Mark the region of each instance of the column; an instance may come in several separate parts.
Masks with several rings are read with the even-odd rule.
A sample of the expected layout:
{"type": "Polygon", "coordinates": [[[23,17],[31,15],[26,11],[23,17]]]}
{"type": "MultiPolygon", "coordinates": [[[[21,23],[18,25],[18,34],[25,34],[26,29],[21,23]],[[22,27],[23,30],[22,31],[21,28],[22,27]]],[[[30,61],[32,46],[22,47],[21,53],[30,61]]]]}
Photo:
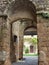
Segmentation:
{"type": "MultiPolygon", "coordinates": [[[[0,16],[1,30],[0,32],[1,32],[1,35],[0,36],[1,36],[1,43],[0,43],[1,45],[0,46],[1,46],[1,50],[0,51],[2,51],[2,54],[3,54],[3,61],[4,61],[4,64],[3,65],[11,65],[11,62],[10,62],[10,42],[9,39],[10,39],[10,28],[9,28],[9,25],[7,25],[7,16],[5,15],[0,16]]],[[[2,65],[2,64],[1,65],[2,65]]]]}
{"type": "Polygon", "coordinates": [[[20,21],[19,33],[19,60],[23,59],[23,42],[24,30],[25,29],[24,24],[25,26],[24,22],[21,23],[20,21]]]}

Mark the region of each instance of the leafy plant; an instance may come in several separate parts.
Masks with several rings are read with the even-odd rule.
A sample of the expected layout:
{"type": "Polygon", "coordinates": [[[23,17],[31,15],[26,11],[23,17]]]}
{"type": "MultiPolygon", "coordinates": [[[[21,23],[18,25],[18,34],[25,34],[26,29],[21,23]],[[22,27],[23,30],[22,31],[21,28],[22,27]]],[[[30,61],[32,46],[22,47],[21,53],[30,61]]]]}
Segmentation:
{"type": "Polygon", "coordinates": [[[32,42],[35,44],[37,44],[37,38],[32,38],[32,42]]]}
{"type": "Polygon", "coordinates": [[[29,49],[27,47],[25,50],[25,53],[29,53],[29,49]]]}

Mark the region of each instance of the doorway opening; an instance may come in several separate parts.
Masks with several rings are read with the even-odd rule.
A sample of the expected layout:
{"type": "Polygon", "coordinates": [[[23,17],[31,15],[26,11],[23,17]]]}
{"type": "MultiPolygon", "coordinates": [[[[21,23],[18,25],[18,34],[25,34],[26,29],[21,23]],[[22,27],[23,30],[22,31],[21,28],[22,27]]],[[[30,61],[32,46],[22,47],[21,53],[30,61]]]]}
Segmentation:
{"type": "Polygon", "coordinates": [[[24,35],[24,42],[23,46],[24,44],[23,49],[23,56],[38,56],[38,46],[37,39],[37,35],[32,35],[34,36],[30,35],[24,35]]]}
{"type": "Polygon", "coordinates": [[[24,37],[23,48],[23,58],[27,60],[28,64],[38,65],[38,47],[37,34],[37,29],[36,29],[32,27],[30,28],[26,28],[28,29],[24,31],[24,35],[23,39],[24,37]]]}
{"type": "Polygon", "coordinates": [[[16,20],[16,21],[12,23],[12,35],[13,43],[12,41],[14,48],[15,52],[12,52],[13,50],[10,52],[15,54],[12,55],[11,53],[12,56],[10,57],[14,58],[14,55],[16,59],[14,60],[18,61],[16,62],[20,64],[21,63],[26,63],[30,64],[33,63],[31,64],[35,63],[36,64],[34,65],[38,65],[38,50],[37,37],[37,29],[35,28],[33,28],[32,24],[33,22],[29,20],[23,19],[19,19],[21,20],[16,20]],[[28,25],[29,24],[31,25],[28,25]],[[34,61],[35,59],[35,62],[34,61]],[[29,62],[28,63],[28,61],[29,61],[29,62]]]}

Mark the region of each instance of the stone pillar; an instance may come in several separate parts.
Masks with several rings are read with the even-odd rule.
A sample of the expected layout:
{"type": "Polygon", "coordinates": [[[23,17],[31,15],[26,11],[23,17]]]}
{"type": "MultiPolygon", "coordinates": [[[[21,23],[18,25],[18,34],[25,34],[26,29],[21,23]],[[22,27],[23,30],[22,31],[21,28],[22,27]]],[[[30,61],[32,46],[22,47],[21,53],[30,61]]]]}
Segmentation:
{"type": "MultiPolygon", "coordinates": [[[[1,54],[3,49],[2,37],[2,24],[3,20],[2,22],[2,16],[0,16],[0,56],[1,58],[1,54]]],[[[0,58],[0,65],[3,65],[4,61],[1,61],[4,59],[2,57],[2,60],[0,58]]]]}
{"type": "Polygon", "coordinates": [[[23,42],[24,30],[26,26],[24,25],[26,25],[25,22],[20,22],[19,31],[19,60],[23,59],[23,42]]]}
{"type": "Polygon", "coordinates": [[[15,53],[16,49],[15,50],[16,46],[15,44],[17,43],[14,43],[13,39],[14,37],[13,38],[14,35],[12,33],[12,25],[9,26],[11,26],[10,30],[11,28],[10,32],[11,36],[10,42],[11,40],[10,45],[10,54],[11,62],[16,62],[16,57],[15,53]]]}
{"type": "Polygon", "coordinates": [[[37,24],[37,28],[38,38],[38,44],[39,56],[39,65],[49,65],[49,58],[48,60],[49,56],[49,50],[48,52],[49,46],[49,20],[47,19],[39,18],[39,20],[37,24]]]}
{"type": "MultiPolygon", "coordinates": [[[[10,62],[10,42],[9,42],[10,37],[9,36],[10,34],[9,34],[10,32],[9,31],[10,29],[8,28],[8,26],[7,26],[7,16],[4,16],[4,15],[0,16],[0,22],[1,24],[0,25],[1,25],[1,29],[0,29],[1,31],[0,32],[1,32],[1,35],[0,36],[1,36],[1,41],[0,41],[1,43],[0,43],[1,44],[0,47],[1,48],[0,51],[2,51],[4,57],[6,58],[3,58],[4,61],[4,64],[3,65],[11,65],[11,62],[10,62]],[[5,55],[5,56],[4,56],[5,55]]],[[[1,65],[2,65],[2,64],[1,65]]]]}
{"type": "Polygon", "coordinates": [[[23,37],[24,27],[23,23],[19,22],[21,21],[19,20],[15,22],[14,22],[12,26],[12,36],[15,36],[13,35],[17,36],[17,38],[16,42],[12,43],[15,45],[15,51],[16,59],[18,60],[23,58],[23,37]]]}
{"type": "MultiPolygon", "coordinates": [[[[20,24],[19,20],[15,22],[12,24],[12,36],[13,40],[16,40],[12,42],[11,45],[13,44],[14,46],[16,58],[16,62],[18,60],[19,56],[19,28],[20,24]],[[17,36],[17,39],[14,39],[14,36],[17,36]]],[[[12,53],[11,56],[13,56],[12,53]]],[[[13,54],[13,51],[12,52],[13,54]]],[[[15,58],[14,57],[14,59],[15,59],[15,58]]]]}
{"type": "Polygon", "coordinates": [[[19,60],[23,59],[23,30],[21,30],[19,36],[19,60]]]}

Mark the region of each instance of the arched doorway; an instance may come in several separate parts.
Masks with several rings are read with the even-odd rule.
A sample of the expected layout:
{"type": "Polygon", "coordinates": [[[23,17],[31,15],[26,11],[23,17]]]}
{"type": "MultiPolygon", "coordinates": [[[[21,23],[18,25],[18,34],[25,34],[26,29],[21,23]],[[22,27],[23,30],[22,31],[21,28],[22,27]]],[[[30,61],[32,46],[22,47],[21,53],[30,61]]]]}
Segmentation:
{"type": "MultiPolygon", "coordinates": [[[[17,20],[11,24],[12,26],[12,36],[14,36],[14,38],[12,39],[16,40],[15,44],[13,41],[13,45],[15,45],[15,53],[13,50],[11,46],[11,51],[12,49],[11,54],[12,52],[11,56],[12,59],[11,60],[13,59],[13,61],[16,60],[14,61],[23,60],[23,38],[24,34],[25,34],[36,35],[37,33],[37,29],[35,25],[31,23],[33,23],[34,22],[30,19],[31,20],[27,19],[20,19],[18,20],[17,20]],[[31,31],[28,32],[28,34],[26,30],[29,28],[31,28],[31,31]],[[16,58],[15,60],[13,54],[12,56],[13,53],[14,52],[14,54],[16,58]],[[31,25],[28,25],[29,24],[31,25]],[[35,34],[33,34],[33,33],[34,33],[35,34]],[[14,58],[12,58],[12,57],[13,57],[14,58]]],[[[12,43],[11,44],[12,46],[12,43]]]]}
{"type": "Polygon", "coordinates": [[[37,41],[37,28],[36,28],[32,26],[31,27],[27,27],[24,31],[24,44],[27,48],[28,46],[29,52],[30,54],[36,52],[38,53],[37,48],[38,50],[37,46],[38,48],[37,41]]]}
{"type": "MultiPolygon", "coordinates": [[[[11,65],[12,64],[11,61],[17,61],[17,57],[15,53],[15,44],[14,44],[17,39],[18,38],[17,35],[16,35],[15,34],[12,36],[12,23],[18,20],[21,20],[21,24],[24,24],[24,23],[22,23],[22,19],[23,19],[23,21],[24,21],[24,19],[31,20],[34,22],[32,23],[34,27],[37,27],[37,34],[38,34],[38,52],[39,52],[39,65],[49,65],[49,52],[48,49],[49,49],[49,25],[48,24],[49,24],[49,16],[48,15],[43,15],[44,12],[41,13],[41,12],[37,12],[38,16],[36,16],[36,8],[35,5],[31,2],[31,0],[12,0],[13,2],[9,2],[9,4],[7,8],[6,11],[4,11],[4,13],[3,13],[3,11],[1,10],[2,12],[0,16],[0,37],[1,39],[0,39],[0,50],[1,52],[0,52],[1,54],[0,54],[1,56],[0,56],[0,63],[1,65],[11,65]],[[7,12],[6,12],[8,10],[8,14],[7,15],[4,14],[5,12],[7,13],[7,12]],[[14,49],[13,52],[11,50],[12,50],[11,45],[14,49]],[[14,58],[11,60],[12,57],[14,58]],[[14,43],[12,42],[14,40],[14,43]],[[1,60],[1,58],[3,59],[1,60]],[[2,64],[2,62],[4,63],[2,64]],[[37,26],[36,26],[37,23],[37,26]],[[4,59],[3,56],[4,56],[4,59]],[[45,16],[47,16],[45,17],[45,16]],[[39,20],[37,21],[37,20],[39,20]],[[14,39],[12,40],[12,39],[14,39]],[[12,54],[12,53],[14,53],[12,54]],[[2,55],[2,54],[4,54],[2,55]],[[42,16],[41,16],[42,15],[42,16]],[[48,18],[47,17],[48,17],[48,18]],[[38,19],[37,19],[38,18],[38,19]],[[46,19],[45,18],[46,18],[46,19]],[[5,55],[4,55],[5,54],[5,55]],[[5,57],[6,56],[6,57],[5,57]],[[4,60],[4,61],[3,61],[4,60]]],[[[22,42],[20,43],[20,45],[19,45],[19,49],[22,48],[21,45],[22,42]]],[[[21,38],[21,36],[19,36],[19,41],[21,41],[22,38],[21,38]]],[[[19,53],[19,58],[21,58],[22,56],[20,56],[21,54],[19,53]]],[[[24,22],[28,24],[27,26],[31,24],[29,24],[27,22],[24,22]]],[[[5,4],[7,3],[4,1],[5,4]]],[[[19,28],[17,28],[19,30],[19,28]]],[[[19,52],[21,51],[19,50],[19,52]]],[[[4,7],[4,4],[3,7],[4,7]]],[[[20,34],[17,34],[20,35],[20,34]]],[[[2,7],[1,8],[2,9],[2,7]]],[[[22,46],[24,46],[22,45],[22,46]]],[[[11,0],[10,0],[11,1],[11,0]]],[[[1,1],[2,2],[2,1],[1,1]]],[[[7,4],[8,4],[8,3],[7,4]]],[[[2,5],[1,5],[2,6],[2,5]]],[[[6,8],[6,7],[5,8],[6,8]]],[[[4,10],[4,9],[3,9],[4,10]]],[[[21,27],[20,28],[21,28],[21,27]]],[[[17,48],[17,47],[16,47],[17,48]]],[[[26,65],[26,64],[25,65],[26,65]]]]}
{"type": "Polygon", "coordinates": [[[38,64],[38,44],[37,44],[37,28],[33,26],[30,26],[30,27],[25,28],[25,30],[24,30],[24,42],[23,43],[24,46],[23,46],[23,58],[28,60],[28,65],[29,63],[31,64],[31,63],[35,65],[38,64]],[[33,61],[34,58],[35,62],[33,61]],[[36,43],[34,44],[34,43],[36,43]],[[32,62],[30,63],[30,62],[32,62]],[[34,42],[35,41],[35,42],[34,42]],[[31,60],[32,59],[32,60],[31,60]],[[30,61],[29,60],[30,60],[30,61]]]}
{"type": "Polygon", "coordinates": [[[8,18],[7,18],[7,23],[9,27],[8,27],[8,29],[10,33],[9,33],[10,36],[8,37],[10,38],[9,41],[10,42],[10,49],[11,51],[10,51],[10,59],[11,59],[11,61],[17,61],[18,59],[21,59],[23,57],[23,53],[22,50],[23,50],[23,34],[24,34],[24,31],[26,28],[31,26],[32,27],[32,26],[34,27],[37,28],[37,16],[36,16],[36,8],[35,5],[31,1],[28,0],[26,1],[26,0],[22,0],[22,1],[15,1],[14,3],[12,2],[9,8],[9,10],[8,10],[8,18]],[[15,28],[17,34],[14,33],[13,29],[15,28]],[[17,43],[15,44],[16,39],[18,40],[17,43]],[[19,45],[17,46],[17,44],[19,45]],[[21,6],[24,5],[24,6],[21,6]],[[16,25],[16,28],[15,28],[16,25]],[[10,39],[12,39],[10,40],[10,39]],[[15,40],[13,41],[13,40],[15,40]],[[22,45],[21,44],[22,43],[22,45]],[[13,49],[15,49],[13,50],[13,49]],[[18,50],[16,51],[16,50],[18,50]],[[16,53],[16,52],[18,52],[16,53]],[[21,4],[20,3],[21,3],[21,4]],[[17,29],[17,30],[16,29],[17,29]],[[13,33],[14,33],[14,34],[13,33]],[[18,54],[17,54],[18,53],[18,54]]]}

